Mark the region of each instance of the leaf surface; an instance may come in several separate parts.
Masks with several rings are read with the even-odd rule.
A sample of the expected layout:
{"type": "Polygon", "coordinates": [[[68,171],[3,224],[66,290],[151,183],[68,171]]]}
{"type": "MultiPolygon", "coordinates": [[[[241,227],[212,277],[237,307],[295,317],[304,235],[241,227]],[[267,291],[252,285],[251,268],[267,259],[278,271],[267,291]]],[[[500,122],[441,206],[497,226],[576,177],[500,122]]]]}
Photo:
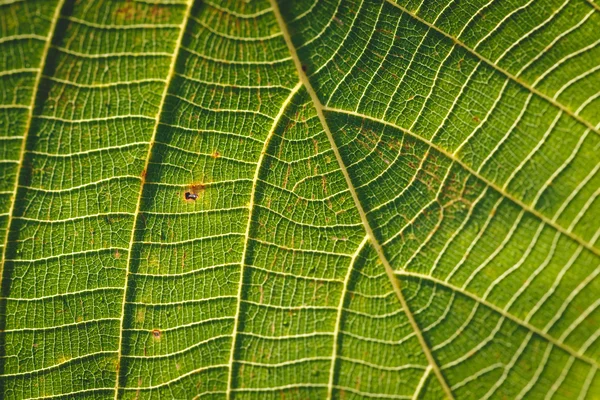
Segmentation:
{"type": "Polygon", "coordinates": [[[525,398],[594,399],[600,392],[600,244],[600,12],[594,0],[354,1],[138,1],[0,0],[0,101],[2,292],[0,307],[0,390],[3,398],[255,398],[518,399],[525,398]]]}

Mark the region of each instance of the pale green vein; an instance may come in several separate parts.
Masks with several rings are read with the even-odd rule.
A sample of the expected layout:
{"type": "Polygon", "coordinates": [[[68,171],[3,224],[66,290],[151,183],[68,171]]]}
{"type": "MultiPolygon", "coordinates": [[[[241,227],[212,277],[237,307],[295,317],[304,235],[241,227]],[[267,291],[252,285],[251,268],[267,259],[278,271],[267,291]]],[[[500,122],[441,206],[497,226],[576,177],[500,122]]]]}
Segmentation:
{"type": "Polygon", "coordinates": [[[268,149],[269,144],[274,135],[276,129],[287,108],[296,94],[302,86],[302,82],[298,82],[283,103],[278,112],[274,120],[268,135],[265,140],[263,147],[256,165],[255,171],[252,182],[252,186],[249,204],[248,218],[244,238],[244,246],[241,259],[240,272],[237,299],[237,305],[232,336],[232,342],[230,352],[228,381],[226,394],[226,398],[230,399],[232,395],[233,375],[233,366],[235,359],[235,352],[237,344],[240,316],[243,280],[249,246],[251,225],[255,204],[256,190],[259,182],[259,178],[264,159],[268,149]]]}
{"type": "Polygon", "coordinates": [[[344,303],[347,293],[348,286],[357,260],[361,251],[369,240],[369,236],[367,234],[353,255],[350,261],[344,281],[337,312],[336,320],[333,335],[333,348],[329,373],[328,392],[328,399],[333,399],[334,380],[336,361],[338,357],[339,349],[338,343],[341,330],[341,324],[344,307],[344,303]]]}
{"type": "Polygon", "coordinates": [[[450,389],[438,366],[426,341],[403,295],[393,269],[389,261],[385,255],[381,244],[377,241],[350,177],[334,139],[324,114],[324,108],[312,86],[305,72],[303,71],[302,64],[295,48],[286,24],[275,0],[270,0],[272,7],[297,70],[299,76],[311,98],[324,130],[327,136],[340,168],[356,206],[365,230],[384,267],[394,291],[417,337],[426,358],[431,366],[446,394],[450,399],[454,398],[450,389]]]}
{"type": "Polygon", "coordinates": [[[155,122],[150,142],[146,156],[144,168],[136,205],[129,243],[122,302],[120,318],[117,354],[116,375],[114,391],[114,400],[118,399],[120,370],[123,348],[123,338],[125,315],[126,298],[132,260],[133,247],[135,243],[135,238],[136,226],[139,218],[145,181],[146,172],[149,165],[152,152],[164,106],[167,96],[170,84],[175,76],[176,62],[181,49],[187,23],[191,12],[193,0],[188,0],[186,4],[186,8],[183,19],[180,25],[180,30],[179,35],[175,44],[164,88],[155,118],[155,122]]]}
{"type": "Polygon", "coordinates": [[[8,213],[8,218],[0,262],[0,289],[2,286],[2,280],[4,273],[4,264],[10,233],[12,226],[15,203],[23,169],[22,168],[26,150],[26,145],[31,129],[35,105],[39,94],[40,84],[47,60],[47,56],[56,31],[57,24],[65,0],[60,0],[56,6],[51,22],[48,35],[43,49],[41,55],[39,68],[37,71],[33,87],[32,94],[23,135],[20,151],[20,156],[18,162],[18,169],[14,183],[8,213]]]}
{"type": "Polygon", "coordinates": [[[440,28],[415,14],[411,12],[404,7],[391,0],[384,0],[421,23],[434,30],[450,40],[457,45],[464,49],[475,57],[486,63],[491,67],[504,75],[511,80],[515,82],[532,93],[544,99],[551,104],[563,111],[568,115],[599,135],[600,133],[599,129],[591,123],[581,117],[569,108],[520,79],[519,78],[503,68],[499,66],[476,51],[472,49],[459,39],[447,33],[440,28]]]}

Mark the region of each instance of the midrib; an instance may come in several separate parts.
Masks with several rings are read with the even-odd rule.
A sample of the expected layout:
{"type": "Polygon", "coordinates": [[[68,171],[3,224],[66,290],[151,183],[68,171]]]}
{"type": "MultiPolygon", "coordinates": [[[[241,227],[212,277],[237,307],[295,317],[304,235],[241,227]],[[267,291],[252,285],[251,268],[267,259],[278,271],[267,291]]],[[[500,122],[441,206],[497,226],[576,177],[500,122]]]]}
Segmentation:
{"type": "Polygon", "coordinates": [[[193,0],[186,0],[186,8],[183,19],[179,27],[180,32],[176,41],[163,91],[156,115],[151,138],[149,143],[142,174],[139,192],[138,194],[129,243],[124,286],[120,317],[118,346],[117,353],[116,374],[114,392],[114,399],[117,400],[119,392],[120,369],[122,357],[123,343],[123,336],[125,316],[125,307],[128,291],[130,271],[136,228],[140,212],[142,196],[144,190],[146,175],[152,153],[153,147],[160,122],[164,106],[172,80],[175,74],[176,65],[185,32],[191,12],[193,0]]]}
{"type": "Polygon", "coordinates": [[[285,22],[277,4],[276,0],[270,0],[271,5],[297,70],[299,76],[311,98],[320,121],[327,136],[340,168],[356,206],[365,230],[384,267],[394,291],[415,333],[422,348],[424,354],[437,377],[445,393],[450,399],[454,398],[451,391],[442,374],[429,348],[400,288],[399,282],[395,275],[394,271],[384,253],[382,246],[377,240],[370,225],[357,193],[352,182],[324,115],[324,109],[306,74],[303,70],[301,62],[292,41],[285,22]]]}

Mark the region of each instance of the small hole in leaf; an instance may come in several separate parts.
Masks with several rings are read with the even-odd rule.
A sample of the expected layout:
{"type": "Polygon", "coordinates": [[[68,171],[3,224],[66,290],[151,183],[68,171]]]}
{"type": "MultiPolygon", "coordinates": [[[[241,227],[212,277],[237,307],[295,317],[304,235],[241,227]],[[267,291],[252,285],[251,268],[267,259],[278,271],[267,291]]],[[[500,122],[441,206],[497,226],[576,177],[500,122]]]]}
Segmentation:
{"type": "Polygon", "coordinates": [[[161,335],[161,334],[160,330],[156,329],[152,331],[152,334],[155,339],[160,339],[161,335]]]}
{"type": "Polygon", "coordinates": [[[197,200],[198,196],[198,194],[190,192],[186,192],[185,195],[185,199],[188,200],[197,200]]]}

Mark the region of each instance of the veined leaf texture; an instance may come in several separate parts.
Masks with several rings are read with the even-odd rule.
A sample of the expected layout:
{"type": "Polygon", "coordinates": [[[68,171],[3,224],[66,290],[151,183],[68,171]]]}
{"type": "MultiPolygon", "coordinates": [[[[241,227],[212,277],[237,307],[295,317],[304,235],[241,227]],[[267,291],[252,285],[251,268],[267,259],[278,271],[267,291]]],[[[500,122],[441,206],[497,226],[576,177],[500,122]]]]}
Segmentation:
{"type": "Polygon", "coordinates": [[[126,0],[0,0],[0,236],[2,269],[0,307],[0,398],[8,399],[600,399],[600,4],[595,0],[126,0]]]}

